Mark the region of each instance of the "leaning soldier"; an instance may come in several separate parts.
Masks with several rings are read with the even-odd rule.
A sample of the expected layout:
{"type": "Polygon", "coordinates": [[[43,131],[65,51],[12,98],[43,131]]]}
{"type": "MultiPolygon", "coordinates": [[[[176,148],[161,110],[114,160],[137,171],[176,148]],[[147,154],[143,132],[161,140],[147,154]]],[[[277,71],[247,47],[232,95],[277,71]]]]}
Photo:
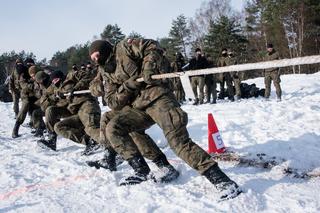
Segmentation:
{"type": "MultiPolygon", "coordinates": [[[[116,152],[122,156],[135,171],[135,175],[129,177],[124,179],[121,185],[132,184],[137,184],[147,180],[150,170],[146,162],[137,148],[129,134],[130,132],[137,131],[148,128],[155,123],[159,125],[167,139],[170,146],[176,154],[210,181],[221,193],[221,199],[226,199],[235,197],[242,192],[236,183],[229,178],[226,174],[221,171],[217,164],[208,153],[190,139],[186,126],[188,121],[187,114],[183,111],[171,92],[161,80],[155,80],[151,76],[155,74],[159,74],[162,70],[159,62],[163,56],[160,50],[159,44],[155,41],[147,39],[128,39],[118,43],[113,51],[112,45],[108,42],[99,40],[92,43],[89,53],[92,60],[104,67],[109,64],[116,64],[116,68],[113,73],[119,86],[119,91],[122,90],[127,97],[121,100],[125,102],[130,100],[133,108],[127,111],[122,111],[109,122],[105,130],[107,139],[109,140],[116,152]],[[140,84],[134,80],[139,76],[143,77],[144,82],[140,84]]],[[[111,97],[107,95],[108,104],[112,104],[111,97]]]]}

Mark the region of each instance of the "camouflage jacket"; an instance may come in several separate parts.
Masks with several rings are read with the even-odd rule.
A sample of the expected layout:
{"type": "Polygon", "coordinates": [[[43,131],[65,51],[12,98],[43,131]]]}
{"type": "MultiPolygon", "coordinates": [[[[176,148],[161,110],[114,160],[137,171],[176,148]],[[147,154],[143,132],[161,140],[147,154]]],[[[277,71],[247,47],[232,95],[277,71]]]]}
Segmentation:
{"type": "MultiPolygon", "coordinates": [[[[68,93],[73,91],[84,90],[90,89],[89,88],[90,83],[92,80],[92,74],[87,72],[87,71],[80,70],[69,74],[57,91],[57,92],[62,93],[68,93]]],[[[84,102],[89,101],[98,101],[92,95],[87,93],[87,94],[76,95],[71,99],[67,99],[68,101],[68,109],[72,114],[77,113],[78,110],[84,102]]]]}
{"type": "Polygon", "coordinates": [[[113,53],[106,62],[104,67],[100,66],[98,74],[90,87],[92,93],[97,96],[102,95],[102,91],[106,92],[104,98],[108,106],[112,109],[119,110],[128,105],[141,109],[147,107],[149,104],[163,95],[170,92],[170,89],[165,84],[149,85],[143,82],[141,85],[140,89],[132,90],[127,87],[127,80],[132,77],[142,77],[144,72],[150,72],[153,74],[157,74],[165,72],[167,71],[163,69],[163,56],[158,43],[152,40],[138,39],[127,39],[129,40],[124,40],[118,43],[114,49],[113,53]]]}
{"type": "Polygon", "coordinates": [[[9,85],[9,90],[12,91],[18,91],[20,90],[19,79],[19,75],[16,69],[14,69],[11,74],[10,76],[9,85]]]}
{"type": "MultiPolygon", "coordinates": [[[[280,59],[279,53],[277,51],[273,50],[271,53],[267,53],[263,59],[265,61],[269,61],[276,60],[280,59]]],[[[266,72],[274,71],[275,70],[279,70],[279,68],[268,68],[270,69],[265,69],[266,72]]]]}

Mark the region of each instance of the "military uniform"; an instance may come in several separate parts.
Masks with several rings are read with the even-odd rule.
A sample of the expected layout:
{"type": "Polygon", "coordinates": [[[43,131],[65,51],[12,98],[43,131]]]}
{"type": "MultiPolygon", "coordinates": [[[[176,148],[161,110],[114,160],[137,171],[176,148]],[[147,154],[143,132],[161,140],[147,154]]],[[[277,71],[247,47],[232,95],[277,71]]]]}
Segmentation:
{"type": "Polygon", "coordinates": [[[186,127],[188,119],[187,114],[183,111],[171,92],[166,87],[158,81],[154,81],[149,78],[153,74],[159,74],[161,68],[157,63],[162,56],[159,53],[157,43],[151,40],[136,40],[129,42],[125,40],[116,45],[115,56],[117,60],[117,64],[115,74],[116,80],[120,85],[118,91],[123,91],[123,94],[127,94],[127,97],[121,96],[117,99],[112,96],[116,95],[107,91],[106,97],[108,106],[117,106],[125,103],[132,102],[133,108],[127,111],[121,111],[107,124],[106,133],[107,138],[118,153],[126,159],[130,159],[139,154],[139,151],[129,134],[130,132],[143,130],[149,127],[155,123],[157,123],[163,131],[167,139],[170,146],[176,154],[188,163],[192,167],[202,173],[212,166],[216,164],[207,153],[192,141],[189,137],[186,127]],[[147,83],[142,85],[142,88],[138,90],[133,90],[128,87],[128,80],[134,75],[142,76],[147,83]]]}
{"type": "MultiPolygon", "coordinates": [[[[82,90],[88,89],[90,82],[92,79],[92,74],[84,70],[79,70],[69,75],[60,87],[58,92],[61,94],[71,92],[71,95],[67,98],[68,102],[67,109],[71,114],[71,116],[67,117],[54,125],[54,129],[56,133],[75,142],[79,143],[86,144],[91,137],[95,141],[99,141],[99,130],[100,126],[99,122],[100,120],[101,112],[98,101],[91,94],[72,95],[73,91],[82,90]]],[[[65,108],[60,109],[59,114],[64,116],[66,111],[65,108]]],[[[48,112],[48,116],[52,116],[52,112],[48,112]]]]}
{"type": "MultiPolygon", "coordinates": [[[[210,103],[215,104],[216,102],[217,96],[216,83],[217,85],[216,78],[216,74],[208,74],[210,75],[205,75],[205,84],[206,88],[205,88],[207,103],[210,103]],[[210,101],[211,99],[211,95],[212,97],[212,101],[210,101]]],[[[208,68],[210,68],[214,67],[213,61],[208,59],[208,68]]]]}
{"type": "MultiPolygon", "coordinates": [[[[183,103],[185,100],[185,94],[180,78],[174,78],[172,79],[173,87],[173,92],[176,98],[179,103],[183,103]]],[[[184,61],[182,55],[179,57],[180,56],[176,56],[176,60],[171,64],[172,72],[181,72],[184,65],[184,61]]]]}
{"type": "MultiPolygon", "coordinates": [[[[205,77],[202,75],[198,76],[191,76],[190,78],[193,92],[195,96],[196,100],[195,99],[195,104],[199,104],[198,103],[202,104],[204,99],[204,95],[205,77]],[[199,89],[199,95],[198,92],[198,87],[199,89]]],[[[192,70],[204,69],[207,68],[207,62],[206,58],[200,55],[196,57],[191,59],[189,63],[189,69],[192,70]]]]}
{"type": "MultiPolygon", "coordinates": [[[[123,110],[110,120],[105,130],[107,139],[109,140],[115,150],[128,161],[129,165],[135,170],[135,175],[126,178],[123,184],[136,184],[146,180],[150,170],[138,149],[129,134],[130,133],[146,129],[155,123],[157,123],[163,131],[168,143],[175,153],[192,167],[205,176],[209,181],[215,185],[218,190],[224,193],[221,198],[232,198],[241,193],[236,183],[231,180],[223,173],[209,154],[191,140],[186,127],[188,120],[187,115],[180,107],[173,94],[161,80],[155,80],[150,77],[155,74],[160,74],[162,69],[160,64],[162,55],[161,50],[158,43],[152,40],[138,39],[131,39],[122,41],[116,45],[114,53],[112,55],[107,43],[99,49],[99,57],[94,58],[97,51],[93,46],[106,41],[97,41],[92,44],[89,50],[90,56],[97,61],[104,59],[106,60],[105,65],[116,62],[116,67],[114,72],[114,85],[118,84],[116,92],[106,89],[106,99],[109,107],[119,107],[130,104],[133,107],[128,110],[123,110]],[[143,77],[145,83],[139,84],[135,81],[136,77],[143,77]]],[[[107,81],[105,85],[110,85],[107,81]]]]}
{"type": "MultiPolygon", "coordinates": [[[[219,98],[223,98],[222,99],[225,97],[225,92],[224,87],[225,81],[227,86],[227,90],[228,98],[231,100],[235,99],[234,98],[234,91],[233,87],[231,74],[228,72],[224,72],[226,73],[221,73],[217,76],[220,83],[220,91],[219,98]]],[[[219,58],[217,65],[219,67],[227,66],[226,60],[227,62],[227,57],[226,57],[223,56],[219,58]]]]}
{"type": "MultiPolygon", "coordinates": [[[[20,126],[24,121],[28,113],[28,111],[31,116],[34,110],[40,108],[34,103],[38,100],[37,99],[35,95],[35,90],[34,85],[35,87],[34,81],[31,79],[26,67],[23,67],[24,71],[19,75],[19,85],[22,104],[17,117],[15,125],[13,130],[12,135],[13,138],[18,137],[18,131],[20,126]]],[[[35,122],[33,119],[35,118],[33,117],[32,116],[31,122],[31,126],[33,126],[35,122]]]]}
{"type": "MultiPolygon", "coordinates": [[[[265,69],[264,73],[265,77],[264,79],[265,85],[265,98],[269,98],[271,90],[271,81],[273,81],[273,83],[276,89],[277,98],[280,99],[281,99],[282,91],[281,92],[280,81],[281,83],[280,74],[280,68],[268,68],[270,69],[265,69]]],[[[279,54],[278,52],[273,49],[274,50],[270,53],[267,53],[264,58],[264,62],[265,61],[277,60],[280,59],[279,54]]]]}
{"type": "Polygon", "coordinates": [[[13,108],[15,115],[15,117],[17,117],[19,112],[19,106],[20,92],[19,79],[19,75],[17,69],[17,67],[15,67],[15,68],[12,72],[10,76],[9,86],[9,90],[11,93],[13,101],[13,108]]]}
{"type": "MultiPolygon", "coordinates": [[[[241,90],[240,86],[243,72],[232,72],[230,73],[233,83],[234,83],[235,91],[236,98],[239,99],[241,98],[241,90]]],[[[237,63],[237,59],[233,56],[228,56],[225,60],[226,66],[236,65],[237,63]]]]}
{"type": "MultiPolygon", "coordinates": [[[[99,72],[94,80],[90,83],[90,90],[92,94],[97,97],[104,95],[105,88],[108,92],[108,96],[109,102],[113,103],[112,105],[108,105],[112,110],[104,113],[101,118],[100,125],[100,139],[99,143],[105,147],[109,149],[113,149],[111,144],[107,138],[105,130],[109,122],[116,116],[124,111],[131,112],[132,108],[130,105],[122,104],[116,104],[119,96],[124,95],[117,91],[119,86],[116,79],[110,74],[105,72],[103,68],[98,70],[99,72]],[[114,99],[113,102],[109,100],[114,99]],[[102,83],[105,82],[105,84],[102,83]]],[[[150,136],[146,134],[144,129],[136,132],[131,132],[130,135],[136,146],[144,157],[153,161],[160,157],[158,156],[164,155],[150,136]]]]}

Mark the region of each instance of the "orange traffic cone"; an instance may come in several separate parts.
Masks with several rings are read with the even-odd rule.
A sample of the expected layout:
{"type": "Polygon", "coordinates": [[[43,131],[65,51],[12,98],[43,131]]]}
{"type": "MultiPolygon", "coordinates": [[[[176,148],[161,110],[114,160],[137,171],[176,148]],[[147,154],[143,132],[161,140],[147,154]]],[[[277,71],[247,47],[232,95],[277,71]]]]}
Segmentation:
{"type": "Polygon", "coordinates": [[[225,152],[225,146],[222,139],[216,124],[212,114],[210,112],[208,115],[208,152],[209,154],[214,153],[221,153],[225,152]]]}

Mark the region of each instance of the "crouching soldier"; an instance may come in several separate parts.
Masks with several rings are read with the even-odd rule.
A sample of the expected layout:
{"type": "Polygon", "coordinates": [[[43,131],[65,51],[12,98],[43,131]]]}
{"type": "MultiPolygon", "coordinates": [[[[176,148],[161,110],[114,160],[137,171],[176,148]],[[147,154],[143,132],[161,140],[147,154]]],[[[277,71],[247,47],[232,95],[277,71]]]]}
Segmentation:
{"type": "Polygon", "coordinates": [[[68,76],[59,88],[56,93],[59,97],[63,98],[68,92],[69,94],[66,99],[67,101],[67,109],[71,114],[71,116],[65,118],[54,125],[54,131],[59,135],[78,143],[84,144],[86,147],[83,153],[85,155],[89,155],[95,150],[99,148],[97,141],[99,141],[100,121],[101,111],[97,99],[90,94],[74,94],[75,91],[81,90],[85,90],[89,89],[89,85],[93,78],[92,74],[84,69],[85,70],[78,70],[68,74],[68,76]]]}
{"type": "MultiPolygon", "coordinates": [[[[130,102],[123,102],[124,99],[126,99],[126,92],[119,90],[119,84],[112,78],[108,68],[104,69],[100,68],[99,73],[95,79],[91,83],[90,90],[93,95],[97,97],[105,94],[102,91],[106,90],[109,106],[113,110],[103,113],[100,124],[100,144],[105,147],[105,154],[103,159],[96,161],[88,162],[89,166],[93,166],[97,168],[102,167],[114,171],[116,170],[116,163],[115,163],[117,152],[113,148],[111,144],[107,138],[105,130],[110,120],[111,120],[118,115],[121,110],[130,111],[131,107],[130,102]],[[103,86],[103,82],[107,83],[103,86]]],[[[160,171],[160,175],[156,178],[161,182],[169,182],[175,180],[179,176],[179,172],[169,163],[165,155],[159,148],[149,135],[146,134],[144,129],[129,133],[136,146],[144,157],[152,161],[158,167],[160,171]]],[[[96,48],[99,48],[99,43],[96,48]]],[[[112,68],[110,72],[113,72],[112,68]]]]}
{"type": "MultiPolygon", "coordinates": [[[[129,133],[148,128],[156,122],[162,130],[170,146],[176,154],[189,165],[207,178],[221,193],[221,199],[226,199],[235,197],[242,192],[236,183],[229,178],[218,166],[208,153],[190,139],[186,126],[188,121],[187,115],[180,107],[173,94],[161,80],[152,79],[151,75],[160,74],[162,69],[159,63],[162,57],[161,49],[156,41],[145,39],[128,39],[118,43],[114,49],[109,42],[99,40],[92,43],[89,51],[91,59],[104,67],[109,64],[116,64],[116,69],[113,70],[113,74],[118,85],[118,91],[122,91],[126,96],[118,96],[118,100],[124,102],[130,101],[132,108],[126,110],[122,110],[108,122],[105,132],[107,138],[116,152],[124,158],[135,171],[135,175],[127,177],[119,185],[137,184],[147,180],[151,170],[132,139],[129,133]],[[134,80],[138,77],[143,77],[144,83],[139,83],[134,80]]],[[[107,94],[106,98],[109,105],[113,103],[112,95],[107,94]]]]}

